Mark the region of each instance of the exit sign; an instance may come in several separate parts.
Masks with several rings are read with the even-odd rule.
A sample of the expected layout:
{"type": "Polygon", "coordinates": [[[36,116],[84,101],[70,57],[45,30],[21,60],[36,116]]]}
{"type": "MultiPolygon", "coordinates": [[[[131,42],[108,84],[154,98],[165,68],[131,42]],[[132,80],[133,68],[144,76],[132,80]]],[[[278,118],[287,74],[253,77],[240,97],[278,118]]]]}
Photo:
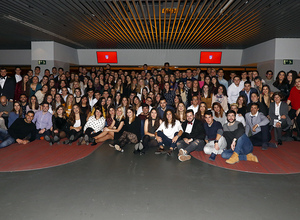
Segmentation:
{"type": "Polygon", "coordinates": [[[46,65],[46,60],[38,60],[38,65],[46,65]]]}
{"type": "Polygon", "coordinates": [[[284,66],[285,65],[293,65],[293,60],[285,59],[283,61],[284,66]]]}

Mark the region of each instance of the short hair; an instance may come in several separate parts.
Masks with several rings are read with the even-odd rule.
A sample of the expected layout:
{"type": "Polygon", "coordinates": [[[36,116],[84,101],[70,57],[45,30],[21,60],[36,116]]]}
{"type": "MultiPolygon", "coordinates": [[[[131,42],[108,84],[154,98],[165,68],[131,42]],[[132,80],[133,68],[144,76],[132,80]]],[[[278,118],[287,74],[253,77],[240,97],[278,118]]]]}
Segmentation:
{"type": "Polygon", "coordinates": [[[260,76],[256,76],[254,79],[254,81],[258,80],[262,81],[262,78],[260,76]]]}
{"type": "Polygon", "coordinates": [[[247,84],[249,84],[251,87],[251,82],[247,80],[248,81],[245,81],[244,85],[247,84]]]}
{"type": "Polygon", "coordinates": [[[186,112],[186,114],[191,113],[194,115],[194,111],[192,109],[188,109],[186,112]]]}
{"type": "Polygon", "coordinates": [[[170,66],[170,63],[169,62],[165,62],[164,65],[165,66],[166,65],[170,66]]]}
{"type": "Polygon", "coordinates": [[[236,77],[235,75],[233,79],[237,78],[241,79],[240,76],[236,75],[236,77]]]}
{"type": "Polygon", "coordinates": [[[42,102],[41,104],[42,106],[46,104],[47,105],[49,106],[49,103],[47,102],[42,102]]]}
{"type": "Polygon", "coordinates": [[[35,114],[34,111],[30,110],[25,114],[28,115],[30,113],[34,115],[35,114]]]}
{"type": "Polygon", "coordinates": [[[255,105],[255,107],[256,105],[258,109],[259,108],[259,104],[257,103],[251,103],[251,107],[255,105]]]}
{"type": "Polygon", "coordinates": [[[236,112],[232,110],[230,110],[226,113],[226,117],[227,116],[231,113],[235,115],[236,117],[236,112]]]}
{"type": "Polygon", "coordinates": [[[204,115],[208,115],[213,116],[212,111],[210,110],[206,110],[208,111],[205,111],[204,115]]]}
{"type": "Polygon", "coordinates": [[[142,106],[142,108],[147,107],[149,108],[149,105],[145,103],[143,103],[142,106]]]}
{"type": "Polygon", "coordinates": [[[165,98],[161,98],[160,101],[161,102],[162,101],[166,101],[166,99],[165,98]]]}
{"type": "Polygon", "coordinates": [[[273,100],[276,94],[277,95],[280,97],[281,101],[284,97],[281,92],[274,92],[272,98],[273,96],[273,100]]]}
{"type": "Polygon", "coordinates": [[[40,71],[40,66],[36,66],[35,69],[39,69],[40,71]]]}

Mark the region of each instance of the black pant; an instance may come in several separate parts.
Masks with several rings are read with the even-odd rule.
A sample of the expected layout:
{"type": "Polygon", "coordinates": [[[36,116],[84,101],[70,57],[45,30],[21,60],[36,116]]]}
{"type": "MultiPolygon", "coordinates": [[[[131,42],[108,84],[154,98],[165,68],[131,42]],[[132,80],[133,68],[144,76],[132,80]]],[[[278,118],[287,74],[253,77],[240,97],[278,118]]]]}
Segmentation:
{"type": "Polygon", "coordinates": [[[143,138],[142,143],[143,143],[143,147],[142,152],[146,152],[149,148],[158,148],[158,143],[154,137],[150,137],[149,135],[145,135],[143,138]]]}
{"type": "Polygon", "coordinates": [[[77,132],[75,129],[71,129],[68,134],[67,134],[69,138],[73,135],[74,135],[74,139],[73,142],[77,140],[77,139],[83,135],[83,131],[81,130],[77,132]]]}
{"type": "Polygon", "coordinates": [[[269,129],[269,125],[264,125],[266,126],[261,126],[261,131],[258,133],[254,135],[249,137],[249,138],[254,146],[261,146],[265,143],[268,143],[271,139],[271,135],[269,129]]]}
{"type": "Polygon", "coordinates": [[[292,109],[289,111],[289,116],[292,120],[296,118],[297,131],[298,135],[299,137],[300,135],[300,115],[299,113],[297,117],[296,114],[296,110],[292,109]]]}
{"type": "Polygon", "coordinates": [[[93,137],[100,135],[98,134],[102,133],[102,131],[96,132],[98,133],[93,133],[92,135],[92,133],[94,130],[93,129],[89,127],[89,129],[88,127],[84,133],[85,134],[89,136],[91,138],[95,138],[93,137]]]}

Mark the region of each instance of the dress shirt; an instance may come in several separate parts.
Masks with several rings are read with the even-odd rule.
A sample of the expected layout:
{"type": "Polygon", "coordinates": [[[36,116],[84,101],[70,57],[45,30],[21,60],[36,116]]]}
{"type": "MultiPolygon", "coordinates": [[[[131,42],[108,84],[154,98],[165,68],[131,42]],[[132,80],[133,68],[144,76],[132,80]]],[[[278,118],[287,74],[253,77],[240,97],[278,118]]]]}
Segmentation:
{"type": "Polygon", "coordinates": [[[193,131],[192,130],[194,123],[195,119],[191,122],[187,122],[187,124],[185,132],[189,134],[193,131]]]}
{"type": "Polygon", "coordinates": [[[6,75],[3,79],[1,76],[0,80],[0,84],[1,88],[3,88],[6,80],[7,78],[7,77],[6,75]]]}
{"type": "Polygon", "coordinates": [[[16,83],[20,82],[22,80],[22,76],[20,75],[15,74],[15,77],[16,83]]]}
{"type": "Polygon", "coordinates": [[[52,116],[49,112],[43,113],[45,112],[41,111],[42,110],[36,112],[34,118],[32,122],[35,123],[37,129],[44,129],[49,130],[52,126],[52,116]]]}

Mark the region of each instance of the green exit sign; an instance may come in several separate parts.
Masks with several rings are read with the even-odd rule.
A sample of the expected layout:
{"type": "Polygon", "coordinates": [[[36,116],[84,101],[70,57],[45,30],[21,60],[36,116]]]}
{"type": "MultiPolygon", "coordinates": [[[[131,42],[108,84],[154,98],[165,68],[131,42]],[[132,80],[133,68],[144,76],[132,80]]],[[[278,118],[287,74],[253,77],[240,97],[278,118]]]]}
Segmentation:
{"type": "Polygon", "coordinates": [[[285,65],[293,65],[293,60],[285,59],[283,61],[284,66],[285,65]]]}
{"type": "Polygon", "coordinates": [[[46,60],[38,60],[38,65],[46,65],[46,60]]]}

